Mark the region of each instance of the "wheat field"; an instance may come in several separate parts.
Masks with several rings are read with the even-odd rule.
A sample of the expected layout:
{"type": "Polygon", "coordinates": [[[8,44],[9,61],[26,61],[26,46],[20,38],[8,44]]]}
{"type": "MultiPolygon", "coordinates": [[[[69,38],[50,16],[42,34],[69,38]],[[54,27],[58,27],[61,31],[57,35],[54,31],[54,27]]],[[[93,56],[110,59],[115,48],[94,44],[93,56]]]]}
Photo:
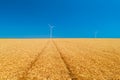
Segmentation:
{"type": "Polygon", "coordinates": [[[72,39],[0,39],[0,80],[120,80],[120,39],[74,39],[70,38],[72,39]]]}

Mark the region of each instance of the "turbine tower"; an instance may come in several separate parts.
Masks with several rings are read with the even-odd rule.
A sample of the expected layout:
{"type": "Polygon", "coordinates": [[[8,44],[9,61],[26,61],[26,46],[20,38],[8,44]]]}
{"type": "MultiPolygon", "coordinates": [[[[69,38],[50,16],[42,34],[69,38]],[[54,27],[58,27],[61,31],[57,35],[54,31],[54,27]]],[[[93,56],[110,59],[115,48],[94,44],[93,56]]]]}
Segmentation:
{"type": "Polygon", "coordinates": [[[98,32],[96,30],[95,34],[95,38],[97,38],[97,34],[98,32]]]}
{"type": "Polygon", "coordinates": [[[48,25],[50,28],[50,39],[52,39],[53,35],[53,29],[55,27],[49,24],[48,25]]]}

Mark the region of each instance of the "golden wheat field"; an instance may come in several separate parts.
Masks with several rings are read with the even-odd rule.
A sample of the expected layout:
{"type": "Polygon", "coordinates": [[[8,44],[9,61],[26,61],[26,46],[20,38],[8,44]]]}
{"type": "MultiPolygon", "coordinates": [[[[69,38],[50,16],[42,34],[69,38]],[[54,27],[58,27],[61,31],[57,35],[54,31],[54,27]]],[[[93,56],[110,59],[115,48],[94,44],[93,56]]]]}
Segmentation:
{"type": "Polygon", "coordinates": [[[120,39],[0,39],[0,80],[120,80],[120,39]]]}

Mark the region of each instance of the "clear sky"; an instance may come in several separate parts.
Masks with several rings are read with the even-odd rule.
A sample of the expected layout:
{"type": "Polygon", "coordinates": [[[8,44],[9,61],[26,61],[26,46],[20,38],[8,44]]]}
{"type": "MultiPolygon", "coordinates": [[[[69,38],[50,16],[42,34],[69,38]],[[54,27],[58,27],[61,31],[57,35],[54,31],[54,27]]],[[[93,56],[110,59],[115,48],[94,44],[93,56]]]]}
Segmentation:
{"type": "Polygon", "coordinates": [[[0,37],[3,38],[24,38],[41,37],[39,38],[45,37],[49,37],[49,28],[48,24],[54,25],[55,27],[53,33],[53,35],[56,39],[56,37],[73,38],[90,38],[94,37],[95,32],[97,32],[97,37],[108,38],[120,38],[120,0],[0,0],[0,37]]]}

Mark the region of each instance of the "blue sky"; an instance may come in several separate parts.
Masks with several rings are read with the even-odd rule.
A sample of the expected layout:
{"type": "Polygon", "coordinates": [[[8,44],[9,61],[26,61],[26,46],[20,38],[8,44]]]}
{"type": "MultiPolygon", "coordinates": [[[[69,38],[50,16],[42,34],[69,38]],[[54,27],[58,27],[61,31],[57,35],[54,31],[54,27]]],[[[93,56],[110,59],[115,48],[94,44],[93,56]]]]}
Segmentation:
{"type": "Polygon", "coordinates": [[[49,37],[49,29],[48,24],[54,25],[55,27],[53,33],[53,37],[58,37],[63,38],[61,37],[68,38],[93,38],[96,31],[97,33],[97,37],[106,38],[120,38],[120,0],[0,0],[0,37],[3,38],[28,38],[41,37],[39,38],[49,37]]]}

